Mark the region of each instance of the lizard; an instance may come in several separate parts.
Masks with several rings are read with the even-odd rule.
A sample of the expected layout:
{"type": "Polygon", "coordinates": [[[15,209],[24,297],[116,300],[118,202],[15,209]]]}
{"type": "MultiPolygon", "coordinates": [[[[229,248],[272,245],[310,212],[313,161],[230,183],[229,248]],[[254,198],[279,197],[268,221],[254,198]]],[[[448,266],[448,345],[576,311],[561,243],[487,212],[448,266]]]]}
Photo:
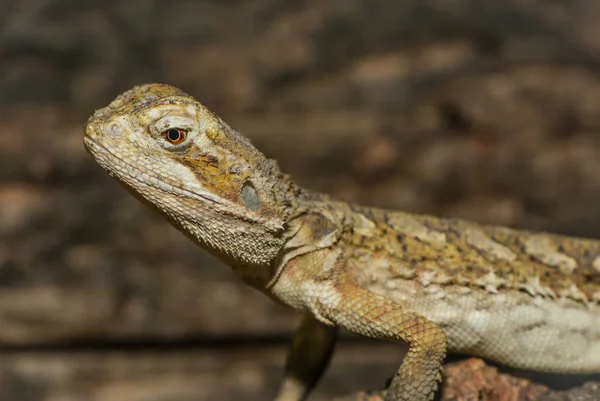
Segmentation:
{"type": "Polygon", "coordinates": [[[95,111],[85,125],[84,145],[95,161],[139,199],[150,206],[201,247],[225,262],[243,280],[276,301],[300,312],[303,316],[289,351],[276,401],[298,401],[306,399],[325,369],[332,354],[339,326],[365,337],[408,343],[408,350],[386,392],[386,401],[431,401],[442,379],[443,363],[448,352],[472,355],[517,368],[560,373],[600,373],[600,241],[471,222],[354,205],[299,186],[245,137],[196,100],[178,88],[163,84],[144,84],[124,92],[104,108],[95,111]]]}

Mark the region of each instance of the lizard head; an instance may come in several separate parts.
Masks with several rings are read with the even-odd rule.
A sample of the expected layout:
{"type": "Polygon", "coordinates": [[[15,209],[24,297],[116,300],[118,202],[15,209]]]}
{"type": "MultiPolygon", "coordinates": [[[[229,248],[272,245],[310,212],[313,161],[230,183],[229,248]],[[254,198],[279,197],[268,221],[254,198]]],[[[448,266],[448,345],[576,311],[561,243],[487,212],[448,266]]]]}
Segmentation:
{"type": "Polygon", "coordinates": [[[291,184],[280,172],[275,162],[268,159],[253,146],[249,140],[231,128],[211,111],[177,88],[160,84],[149,84],[136,87],[119,96],[105,108],[96,111],[86,124],[84,145],[98,163],[137,197],[164,215],[196,242],[232,266],[252,267],[255,275],[264,275],[273,264],[284,243],[283,235],[286,219],[291,212],[291,184]]]}

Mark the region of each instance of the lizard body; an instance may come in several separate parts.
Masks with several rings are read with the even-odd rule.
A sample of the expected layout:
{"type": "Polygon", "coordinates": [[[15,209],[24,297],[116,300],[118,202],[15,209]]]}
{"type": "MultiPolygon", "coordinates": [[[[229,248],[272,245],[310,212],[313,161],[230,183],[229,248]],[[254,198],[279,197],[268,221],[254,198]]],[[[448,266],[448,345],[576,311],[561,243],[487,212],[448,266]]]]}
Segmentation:
{"type": "Polygon", "coordinates": [[[365,336],[407,342],[410,348],[388,390],[386,401],[419,401],[431,399],[441,378],[442,363],[447,351],[471,354],[520,368],[567,373],[600,372],[600,241],[523,231],[468,222],[355,206],[299,187],[245,138],[190,96],[168,85],[150,84],[133,88],[121,95],[108,106],[95,112],[86,125],[85,145],[97,162],[142,201],[155,209],[198,244],[230,265],[241,278],[274,299],[306,315],[293,341],[277,401],[299,401],[304,399],[323,371],[333,349],[337,326],[365,336]]]}

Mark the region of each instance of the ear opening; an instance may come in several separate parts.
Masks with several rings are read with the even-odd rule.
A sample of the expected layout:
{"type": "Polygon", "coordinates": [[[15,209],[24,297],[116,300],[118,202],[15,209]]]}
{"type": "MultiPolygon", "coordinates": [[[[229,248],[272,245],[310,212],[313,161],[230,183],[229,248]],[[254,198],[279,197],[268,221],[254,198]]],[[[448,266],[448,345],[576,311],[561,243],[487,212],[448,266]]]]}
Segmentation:
{"type": "Polygon", "coordinates": [[[243,185],[240,194],[240,199],[246,208],[247,208],[253,212],[257,212],[260,208],[260,200],[258,194],[251,181],[246,180],[243,185]]]}

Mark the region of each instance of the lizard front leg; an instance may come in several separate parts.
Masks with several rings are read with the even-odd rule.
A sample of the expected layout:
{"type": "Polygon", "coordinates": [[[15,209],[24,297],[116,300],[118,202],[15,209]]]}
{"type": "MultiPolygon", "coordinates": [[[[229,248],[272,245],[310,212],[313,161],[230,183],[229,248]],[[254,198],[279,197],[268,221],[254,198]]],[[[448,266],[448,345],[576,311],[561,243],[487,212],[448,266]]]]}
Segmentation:
{"type": "Polygon", "coordinates": [[[392,381],[386,396],[385,401],[424,401],[432,399],[441,377],[442,363],[446,355],[446,337],[442,329],[436,324],[404,308],[400,305],[381,296],[349,283],[336,283],[333,288],[344,300],[334,307],[328,306],[328,303],[320,304],[321,314],[336,324],[358,334],[377,339],[401,340],[409,344],[409,350],[404,360],[392,381]]]}
{"type": "Polygon", "coordinates": [[[329,361],[334,348],[337,337],[337,329],[332,326],[326,325],[318,321],[311,316],[305,315],[295,334],[289,351],[283,381],[275,401],[302,401],[321,376],[329,361]]]}
{"type": "MultiPolygon", "coordinates": [[[[271,289],[272,295],[298,311],[311,314],[317,320],[328,326],[340,326],[355,333],[372,338],[406,342],[409,346],[409,350],[391,384],[386,395],[386,401],[426,401],[432,399],[441,377],[442,363],[446,355],[447,344],[445,334],[439,326],[388,298],[359,287],[346,277],[345,260],[337,250],[324,250],[317,252],[312,252],[293,259],[287,265],[271,289]]],[[[303,347],[311,347],[311,341],[305,339],[303,347]]],[[[317,345],[316,350],[317,354],[324,353],[317,345]]]]}

